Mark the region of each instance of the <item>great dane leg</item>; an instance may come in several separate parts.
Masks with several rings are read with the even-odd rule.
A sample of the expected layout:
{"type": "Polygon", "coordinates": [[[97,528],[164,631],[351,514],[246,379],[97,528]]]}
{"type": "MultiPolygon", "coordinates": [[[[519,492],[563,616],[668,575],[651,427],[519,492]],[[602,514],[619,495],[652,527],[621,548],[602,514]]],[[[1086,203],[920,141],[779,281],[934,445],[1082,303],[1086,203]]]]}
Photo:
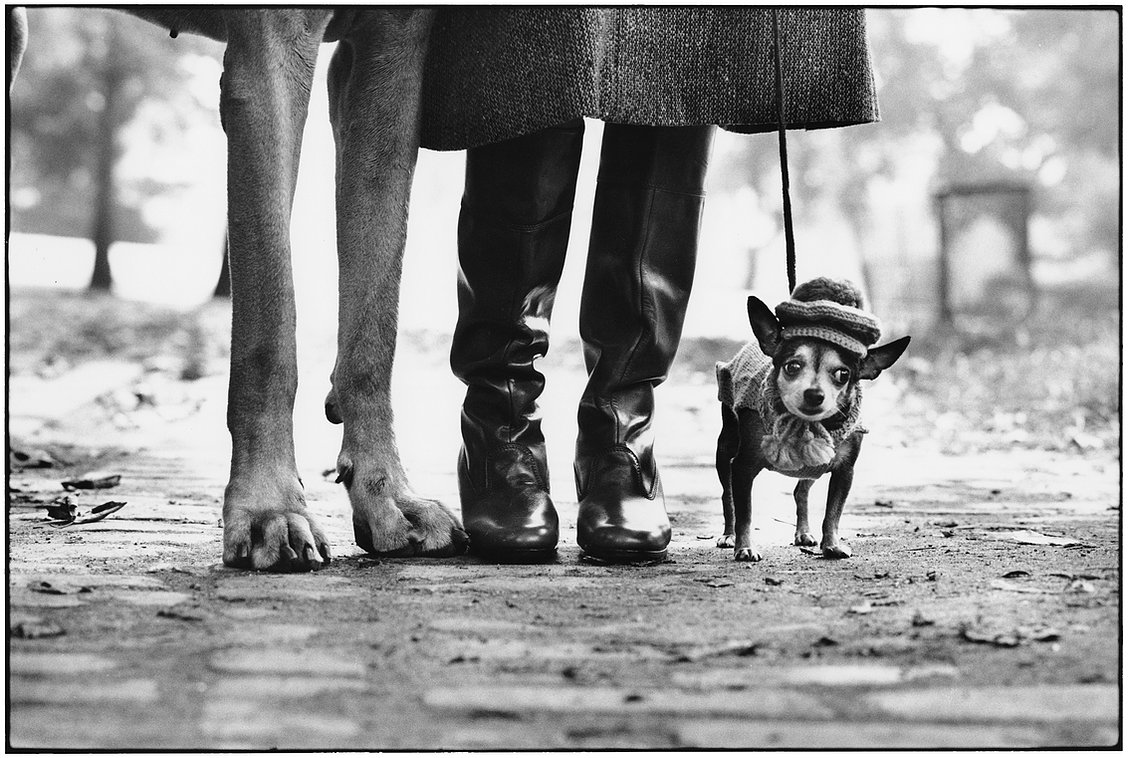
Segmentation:
{"type": "Polygon", "coordinates": [[[367,552],[384,555],[449,555],[463,552],[468,539],[456,517],[438,502],[416,497],[408,484],[395,443],[390,395],[391,372],[396,342],[400,276],[406,230],[408,201],[419,144],[419,106],[423,66],[433,11],[408,8],[366,10],[337,49],[330,71],[330,109],[337,149],[337,201],[340,305],[337,359],[326,409],[330,419],[344,423],[342,448],[338,460],[338,475],[350,494],[356,540],[367,552]]]}
{"type": "Polygon", "coordinates": [[[295,307],[290,259],[289,222],[303,130],[317,50],[331,14],[325,11],[262,10],[224,10],[227,41],[221,85],[221,118],[228,137],[229,238],[233,309],[228,424],[232,439],[231,473],[224,500],[224,563],[231,566],[275,570],[314,570],[331,557],[326,539],[307,512],[294,456],[292,414],[296,388],[295,307]]]}

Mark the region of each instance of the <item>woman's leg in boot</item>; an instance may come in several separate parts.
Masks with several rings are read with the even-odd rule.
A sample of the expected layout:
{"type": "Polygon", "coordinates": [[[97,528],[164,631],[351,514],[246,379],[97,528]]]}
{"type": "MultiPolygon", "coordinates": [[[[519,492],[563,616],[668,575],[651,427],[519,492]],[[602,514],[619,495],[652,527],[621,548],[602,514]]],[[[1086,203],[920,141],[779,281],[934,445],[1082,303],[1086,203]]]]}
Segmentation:
{"type": "Polygon", "coordinates": [[[544,387],[544,377],[534,366],[535,359],[547,353],[549,320],[567,248],[583,132],[582,119],[525,136],[467,151],[466,186],[458,228],[459,270],[458,291],[459,313],[451,351],[452,370],[468,387],[461,415],[463,443],[458,466],[463,521],[471,539],[470,551],[505,560],[535,560],[553,556],[558,538],[558,517],[549,495],[549,481],[544,442],[536,402],[544,387]]]}
{"type": "Polygon", "coordinates": [[[580,326],[589,378],[578,412],[579,432],[575,464],[579,509],[577,528],[580,547],[591,557],[612,562],[664,560],[671,533],[653,450],[653,389],[664,380],[677,350],[694,273],[699,225],[704,199],[704,181],[714,127],[640,127],[608,124],[604,133],[591,236],[580,313],[580,326]]]}

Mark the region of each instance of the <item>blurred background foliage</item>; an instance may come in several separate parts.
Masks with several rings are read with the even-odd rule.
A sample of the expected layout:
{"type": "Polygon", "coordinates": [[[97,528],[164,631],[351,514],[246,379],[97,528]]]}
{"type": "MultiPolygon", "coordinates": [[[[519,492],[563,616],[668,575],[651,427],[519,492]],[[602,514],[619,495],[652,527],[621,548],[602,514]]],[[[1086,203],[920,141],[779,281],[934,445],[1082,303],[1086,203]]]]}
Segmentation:
{"type": "MultiPolygon", "coordinates": [[[[880,124],[790,134],[789,145],[801,279],[827,272],[858,278],[891,336],[912,332],[913,348],[892,379],[906,392],[905,412],[918,414],[920,427],[952,444],[1021,444],[1087,450],[1119,441],[1120,315],[1120,16],[1116,10],[1045,8],[932,8],[870,8],[867,19],[882,116],[880,124]],[[1017,209],[1006,196],[974,194],[954,205],[949,250],[940,250],[937,194],[953,187],[986,188],[1001,183],[1029,190],[1028,262],[1006,217],[1017,209]],[[939,261],[943,252],[953,268],[949,287],[955,320],[939,321],[939,261]]],[[[136,293],[173,292],[198,267],[218,275],[223,247],[223,144],[217,111],[222,45],[186,34],[177,37],[121,12],[86,8],[29,8],[30,46],[12,93],[9,270],[17,291],[24,272],[52,270],[35,280],[120,291],[119,282],[151,260],[159,261],[136,293]],[[48,237],[20,246],[20,234],[89,239],[91,251],[49,257],[48,237]]],[[[770,301],[784,297],[778,152],[774,136],[717,135],[698,274],[679,363],[708,381],[713,362],[744,337],[743,298],[751,290],[770,301]]],[[[448,333],[454,322],[455,225],[462,182],[461,154],[422,152],[413,195],[400,324],[448,333]],[[439,270],[447,298],[430,293],[439,270]]],[[[332,147],[325,116],[323,72],[329,49],[320,58],[302,167],[295,209],[294,253],[299,292],[323,279],[322,299],[333,297],[332,147]]],[[[583,264],[570,255],[553,326],[559,341],[575,338],[575,307],[583,264]]],[[[584,246],[584,209],[578,207],[572,243],[584,246]]],[[[319,301],[331,344],[334,307],[319,301]]],[[[45,302],[21,311],[43,321],[45,302]]],[[[20,324],[13,318],[13,341],[18,344],[20,324]]]]}
{"type": "Polygon", "coordinates": [[[186,86],[201,64],[218,72],[219,43],[188,35],[174,40],[149,24],[121,12],[91,8],[29,8],[32,47],[25,57],[14,92],[11,122],[12,173],[10,178],[11,226],[16,231],[91,239],[97,258],[92,281],[94,288],[111,289],[108,250],[115,241],[156,242],[161,235],[159,216],[145,206],[170,200],[193,183],[191,152],[185,136],[193,129],[214,129],[217,103],[198,87],[186,86]]]}

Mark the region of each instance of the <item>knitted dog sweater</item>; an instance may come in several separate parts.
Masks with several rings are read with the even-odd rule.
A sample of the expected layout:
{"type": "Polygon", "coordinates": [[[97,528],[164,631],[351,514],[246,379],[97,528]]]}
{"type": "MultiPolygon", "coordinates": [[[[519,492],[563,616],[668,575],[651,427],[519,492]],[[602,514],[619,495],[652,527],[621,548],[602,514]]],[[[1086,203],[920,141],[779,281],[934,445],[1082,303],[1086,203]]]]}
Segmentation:
{"type": "Polygon", "coordinates": [[[855,385],[849,411],[841,424],[830,430],[821,422],[808,422],[789,413],[783,404],[773,374],[773,361],[763,353],[755,341],[748,342],[728,363],[717,362],[718,400],[734,410],[749,409],[758,414],[765,431],[761,449],[769,470],[800,479],[815,479],[828,472],[839,445],[854,433],[866,433],[866,429],[860,424],[861,388],[855,385]]]}

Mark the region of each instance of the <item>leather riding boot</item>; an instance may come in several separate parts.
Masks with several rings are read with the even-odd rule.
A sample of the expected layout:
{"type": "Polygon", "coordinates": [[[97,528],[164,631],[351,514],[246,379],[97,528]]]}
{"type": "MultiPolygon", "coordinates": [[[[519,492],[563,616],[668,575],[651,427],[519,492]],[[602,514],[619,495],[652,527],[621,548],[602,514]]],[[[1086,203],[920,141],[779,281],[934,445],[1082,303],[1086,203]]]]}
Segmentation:
{"type": "Polygon", "coordinates": [[[583,133],[582,119],[525,136],[467,151],[466,184],[458,228],[459,271],[458,288],[459,313],[451,351],[451,369],[468,387],[461,414],[463,446],[457,463],[463,522],[471,540],[470,551],[507,561],[534,561],[553,557],[559,533],[558,515],[549,495],[549,478],[544,440],[536,402],[544,387],[544,378],[533,362],[547,353],[549,320],[567,249],[583,133]]]}
{"type": "Polygon", "coordinates": [[[607,562],[650,562],[664,560],[671,533],[653,448],[654,388],[664,380],[677,350],[694,273],[706,169],[714,131],[713,127],[640,127],[608,124],[604,133],[591,236],[580,311],[580,330],[589,380],[579,405],[575,474],[579,502],[578,543],[588,556],[607,562]]]}

